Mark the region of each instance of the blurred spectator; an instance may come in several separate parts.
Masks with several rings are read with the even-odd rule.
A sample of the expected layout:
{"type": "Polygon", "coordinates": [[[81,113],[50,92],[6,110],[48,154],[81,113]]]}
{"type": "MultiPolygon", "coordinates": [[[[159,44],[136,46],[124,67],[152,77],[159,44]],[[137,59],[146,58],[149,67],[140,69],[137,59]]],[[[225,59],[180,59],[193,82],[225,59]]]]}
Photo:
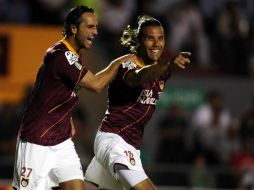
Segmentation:
{"type": "Polygon", "coordinates": [[[0,179],[5,178],[10,179],[12,176],[13,170],[14,158],[16,143],[17,134],[18,126],[18,119],[15,113],[15,106],[7,103],[3,103],[5,104],[0,105],[0,172],[0,179]]]}
{"type": "Polygon", "coordinates": [[[239,2],[241,5],[241,9],[242,9],[241,11],[251,20],[253,20],[254,18],[254,1],[252,0],[240,0],[239,2]]]}
{"type": "Polygon", "coordinates": [[[151,1],[150,6],[150,11],[151,13],[157,15],[155,16],[161,17],[165,16],[168,12],[168,11],[172,9],[173,6],[174,8],[174,5],[184,2],[186,0],[172,0],[168,1],[162,0],[153,0],[155,1],[151,1]]]}
{"type": "Polygon", "coordinates": [[[222,140],[222,144],[221,149],[220,156],[223,162],[227,167],[230,161],[230,160],[234,154],[240,150],[241,144],[240,136],[239,132],[240,130],[239,123],[238,119],[233,119],[230,124],[226,132],[225,138],[222,140]]]}
{"type": "Polygon", "coordinates": [[[253,171],[254,173],[254,154],[253,145],[254,139],[248,136],[246,136],[242,141],[242,146],[240,150],[232,156],[231,162],[231,166],[238,171],[239,183],[239,189],[243,189],[245,190],[254,188],[253,184],[254,178],[253,171]]]}
{"type": "Polygon", "coordinates": [[[28,4],[27,0],[0,0],[0,22],[17,23],[27,23],[29,22],[30,14],[30,8],[28,4]]]}
{"type": "Polygon", "coordinates": [[[188,51],[192,52],[192,65],[205,68],[210,65],[210,48],[208,43],[208,39],[204,31],[203,21],[202,15],[199,9],[195,3],[191,0],[185,0],[184,2],[176,4],[167,14],[168,21],[170,34],[169,35],[169,41],[168,46],[169,52],[173,55],[180,51],[188,51]]]}
{"type": "Polygon", "coordinates": [[[241,149],[236,153],[232,156],[231,162],[231,166],[240,171],[243,171],[254,170],[254,154],[253,145],[254,139],[250,137],[247,136],[243,138],[242,143],[241,149]]]}
{"type": "Polygon", "coordinates": [[[162,119],[159,120],[162,121],[158,124],[159,136],[159,140],[158,151],[156,160],[157,162],[168,163],[185,163],[186,159],[185,140],[185,133],[187,125],[187,123],[186,118],[182,109],[179,104],[172,104],[168,109],[162,119]]]}
{"type": "Polygon", "coordinates": [[[14,159],[16,147],[16,143],[17,135],[22,115],[23,111],[24,111],[26,102],[28,101],[28,97],[31,95],[31,91],[32,89],[30,85],[25,89],[23,98],[16,104],[5,103],[1,106],[0,107],[0,163],[0,169],[1,173],[0,177],[11,178],[13,169],[14,159]]]}
{"type": "Polygon", "coordinates": [[[85,5],[94,9],[95,11],[96,17],[97,15],[98,20],[100,20],[101,14],[100,10],[98,8],[97,2],[98,3],[96,0],[72,0],[71,2],[71,6],[74,7],[80,5],[85,5]]]}
{"type": "Polygon", "coordinates": [[[73,116],[72,116],[75,128],[75,132],[76,131],[74,135],[73,140],[75,144],[76,149],[81,161],[81,162],[85,169],[86,168],[90,162],[93,156],[94,156],[93,151],[93,135],[91,135],[91,129],[89,129],[88,123],[88,119],[87,114],[83,107],[79,106],[78,106],[74,109],[73,114],[73,116]]]}
{"type": "Polygon", "coordinates": [[[214,29],[216,25],[216,18],[218,14],[224,7],[227,0],[199,0],[199,7],[201,12],[202,12],[204,22],[204,27],[207,34],[208,34],[210,38],[212,34],[213,36],[214,34],[214,29]]]}
{"type": "Polygon", "coordinates": [[[193,165],[188,175],[189,185],[193,190],[198,189],[196,190],[206,188],[215,188],[216,186],[216,180],[215,176],[207,167],[206,161],[206,157],[204,155],[200,154],[196,156],[195,157],[193,160],[193,165]]]}
{"type": "Polygon", "coordinates": [[[252,170],[244,174],[240,180],[240,184],[238,189],[241,190],[253,190],[254,188],[254,170],[252,170]]]}
{"type": "Polygon", "coordinates": [[[31,11],[30,22],[34,24],[51,24],[49,25],[56,24],[62,24],[69,8],[71,1],[67,0],[28,0],[31,8],[31,11]]]}
{"type": "Polygon", "coordinates": [[[240,139],[242,143],[241,145],[241,149],[234,154],[231,158],[231,166],[239,171],[239,189],[244,190],[250,189],[254,189],[254,153],[254,121],[254,95],[250,103],[247,107],[243,109],[242,113],[240,113],[239,122],[239,133],[240,139]]]}
{"type": "Polygon", "coordinates": [[[201,11],[202,11],[204,18],[208,18],[213,20],[216,17],[218,13],[218,11],[222,11],[220,10],[224,7],[225,3],[228,0],[212,0],[214,1],[208,0],[199,0],[199,6],[201,11]]]}
{"type": "Polygon", "coordinates": [[[153,15],[159,19],[163,24],[165,27],[165,34],[167,35],[168,26],[169,24],[166,17],[167,17],[166,15],[170,14],[170,13],[176,6],[177,5],[182,3],[186,0],[172,0],[168,1],[162,0],[143,0],[142,4],[143,2],[142,10],[144,13],[153,15]]]}
{"type": "Polygon", "coordinates": [[[194,146],[193,148],[203,152],[207,157],[208,164],[220,164],[222,161],[221,155],[220,153],[224,150],[221,150],[223,142],[226,137],[228,128],[230,124],[231,120],[230,113],[228,109],[224,107],[223,98],[220,92],[216,90],[212,90],[207,93],[206,103],[197,108],[193,115],[192,120],[190,133],[192,137],[190,138],[195,142],[192,142],[194,146]]]}
{"type": "Polygon", "coordinates": [[[17,133],[20,123],[22,114],[25,108],[25,104],[27,103],[28,99],[31,94],[32,90],[31,86],[29,85],[25,91],[24,94],[23,98],[16,104],[11,104],[7,103],[3,104],[1,109],[0,110],[0,151],[1,155],[12,156],[10,157],[14,156],[16,143],[17,133]]]}
{"type": "Polygon", "coordinates": [[[248,106],[248,107],[243,110],[243,112],[240,117],[240,131],[241,137],[242,139],[246,137],[250,137],[254,139],[254,95],[252,99],[252,100],[248,106]]]}
{"type": "Polygon", "coordinates": [[[232,75],[245,76],[248,74],[248,63],[250,55],[251,43],[251,39],[250,24],[248,18],[241,12],[240,1],[234,0],[228,0],[224,9],[222,10],[217,19],[216,34],[214,40],[211,41],[213,46],[213,61],[220,70],[224,73],[232,75]]]}
{"type": "Polygon", "coordinates": [[[250,56],[249,61],[248,70],[248,74],[250,79],[254,79],[254,53],[250,56]]]}
{"type": "Polygon", "coordinates": [[[111,60],[122,54],[125,50],[123,46],[120,45],[119,41],[123,30],[126,25],[131,24],[131,23],[133,19],[136,14],[137,9],[137,5],[134,0],[117,0],[119,1],[111,0],[97,0],[97,2],[98,8],[101,13],[99,29],[99,41],[103,46],[102,45],[103,50],[101,50],[107,53],[103,55],[109,58],[107,60],[111,60]]]}
{"type": "Polygon", "coordinates": [[[0,155],[4,157],[4,156],[9,157],[13,157],[15,153],[15,147],[17,135],[18,128],[19,126],[20,116],[18,115],[17,114],[15,105],[11,105],[11,104],[6,103],[4,104],[3,104],[1,109],[0,112],[0,155]]]}

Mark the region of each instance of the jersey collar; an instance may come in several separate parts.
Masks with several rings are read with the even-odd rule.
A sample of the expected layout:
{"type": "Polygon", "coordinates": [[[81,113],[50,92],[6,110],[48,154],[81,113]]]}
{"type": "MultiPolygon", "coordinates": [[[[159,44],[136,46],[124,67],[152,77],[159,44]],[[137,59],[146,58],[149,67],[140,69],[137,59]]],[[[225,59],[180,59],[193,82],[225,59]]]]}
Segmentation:
{"type": "Polygon", "coordinates": [[[146,66],[145,65],[142,59],[138,57],[136,57],[135,60],[135,64],[142,68],[142,67],[146,66]]]}
{"type": "Polygon", "coordinates": [[[63,45],[64,43],[66,47],[77,56],[79,56],[79,55],[76,51],[69,43],[65,38],[62,39],[63,45]]]}
{"type": "MultiPolygon", "coordinates": [[[[144,62],[140,57],[136,57],[135,60],[135,64],[139,66],[141,68],[145,66],[144,62]]],[[[158,63],[156,62],[158,61],[154,61],[154,64],[158,63]]]]}

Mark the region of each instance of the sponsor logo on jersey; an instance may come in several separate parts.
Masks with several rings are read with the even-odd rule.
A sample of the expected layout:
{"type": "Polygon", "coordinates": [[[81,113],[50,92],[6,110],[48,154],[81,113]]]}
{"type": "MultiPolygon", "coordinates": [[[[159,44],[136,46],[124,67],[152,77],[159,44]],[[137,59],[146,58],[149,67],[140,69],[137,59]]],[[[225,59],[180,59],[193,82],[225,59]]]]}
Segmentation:
{"type": "Polygon", "coordinates": [[[65,54],[66,57],[70,65],[76,64],[74,63],[77,62],[78,62],[78,56],[74,54],[74,53],[70,51],[66,51],[65,54]]]}
{"type": "Polygon", "coordinates": [[[137,102],[138,102],[142,104],[146,104],[155,105],[157,100],[153,97],[153,90],[143,89],[145,90],[142,90],[139,97],[138,98],[137,102]]]}
{"type": "Polygon", "coordinates": [[[83,69],[82,68],[82,66],[78,61],[79,57],[72,52],[70,51],[66,51],[65,54],[67,60],[70,65],[73,65],[73,63],[75,67],[79,70],[83,69]]]}
{"type": "Polygon", "coordinates": [[[130,61],[126,61],[122,63],[122,67],[125,68],[129,69],[127,70],[135,69],[137,66],[134,62],[130,61]]]}

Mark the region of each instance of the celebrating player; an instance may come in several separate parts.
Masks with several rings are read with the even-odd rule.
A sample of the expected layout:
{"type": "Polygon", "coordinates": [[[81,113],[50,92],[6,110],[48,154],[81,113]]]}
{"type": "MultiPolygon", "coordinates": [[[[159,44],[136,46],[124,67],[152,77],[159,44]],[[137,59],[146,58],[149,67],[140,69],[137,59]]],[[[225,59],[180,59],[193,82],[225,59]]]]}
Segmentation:
{"type": "Polygon", "coordinates": [[[145,126],[150,119],[155,110],[156,102],[160,96],[165,86],[166,81],[168,80],[174,67],[185,69],[186,65],[190,63],[190,52],[181,52],[175,58],[162,61],[160,58],[165,45],[165,39],[163,25],[156,19],[146,15],[138,17],[137,28],[131,28],[129,25],[124,31],[121,40],[122,45],[127,46],[130,52],[138,56],[133,61],[123,60],[122,64],[119,69],[114,80],[110,83],[108,91],[108,107],[104,117],[96,135],[94,146],[95,156],[89,165],[85,175],[86,180],[95,184],[101,189],[119,190],[121,189],[144,190],[152,190],[156,189],[154,185],[148,177],[143,169],[140,157],[140,151],[141,143],[145,126]]]}
{"type": "Polygon", "coordinates": [[[17,141],[16,158],[14,169],[14,176],[12,185],[16,189],[35,190],[47,190],[53,186],[58,185],[64,190],[85,190],[85,185],[80,160],[77,154],[71,139],[73,124],[71,117],[73,109],[78,99],[77,93],[81,86],[96,92],[101,91],[115,75],[118,68],[121,62],[121,58],[113,62],[103,70],[95,75],[85,68],[82,57],[79,54],[81,49],[90,49],[94,38],[97,34],[97,19],[94,13],[94,10],[85,6],[78,6],[70,10],[66,18],[64,26],[64,38],[50,47],[47,51],[42,64],[37,75],[36,81],[31,98],[24,113],[17,141]]]}

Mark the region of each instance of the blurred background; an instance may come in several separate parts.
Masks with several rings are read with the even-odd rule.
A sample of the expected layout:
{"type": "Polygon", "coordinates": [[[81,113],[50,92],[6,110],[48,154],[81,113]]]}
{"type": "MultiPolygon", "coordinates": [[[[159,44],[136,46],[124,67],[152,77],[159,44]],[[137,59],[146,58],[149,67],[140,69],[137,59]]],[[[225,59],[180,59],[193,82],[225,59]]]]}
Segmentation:
{"type": "MultiPolygon", "coordinates": [[[[160,190],[173,189],[254,189],[254,0],[0,0],[0,190],[11,189],[10,183],[13,169],[16,138],[22,114],[29,98],[36,74],[46,50],[49,46],[63,37],[61,33],[64,19],[69,9],[77,4],[84,4],[94,8],[99,20],[99,34],[91,50],[82,52],[85,57],[86,66],[95,73],[107,65],[113,59],[127,52],[119,43],[121,33],[127,24],[133,24],[139,14],[149,14],[158,18],[164,25],[166,33],[166,46],[163,56],[173,56],[180,51],[192,51],[191,65],[184,71],[175,71],[158,103],[156,112],[146,128],[141,154],[145,170],[160,190]]],[[[74,140],[85,170],[93,155],[93,140],[106,108],[107,94],[107,88],[100,94],[95,94],[83,89],[79,95],[79,102],[73,115],[77,130],[74,140]]]]}

